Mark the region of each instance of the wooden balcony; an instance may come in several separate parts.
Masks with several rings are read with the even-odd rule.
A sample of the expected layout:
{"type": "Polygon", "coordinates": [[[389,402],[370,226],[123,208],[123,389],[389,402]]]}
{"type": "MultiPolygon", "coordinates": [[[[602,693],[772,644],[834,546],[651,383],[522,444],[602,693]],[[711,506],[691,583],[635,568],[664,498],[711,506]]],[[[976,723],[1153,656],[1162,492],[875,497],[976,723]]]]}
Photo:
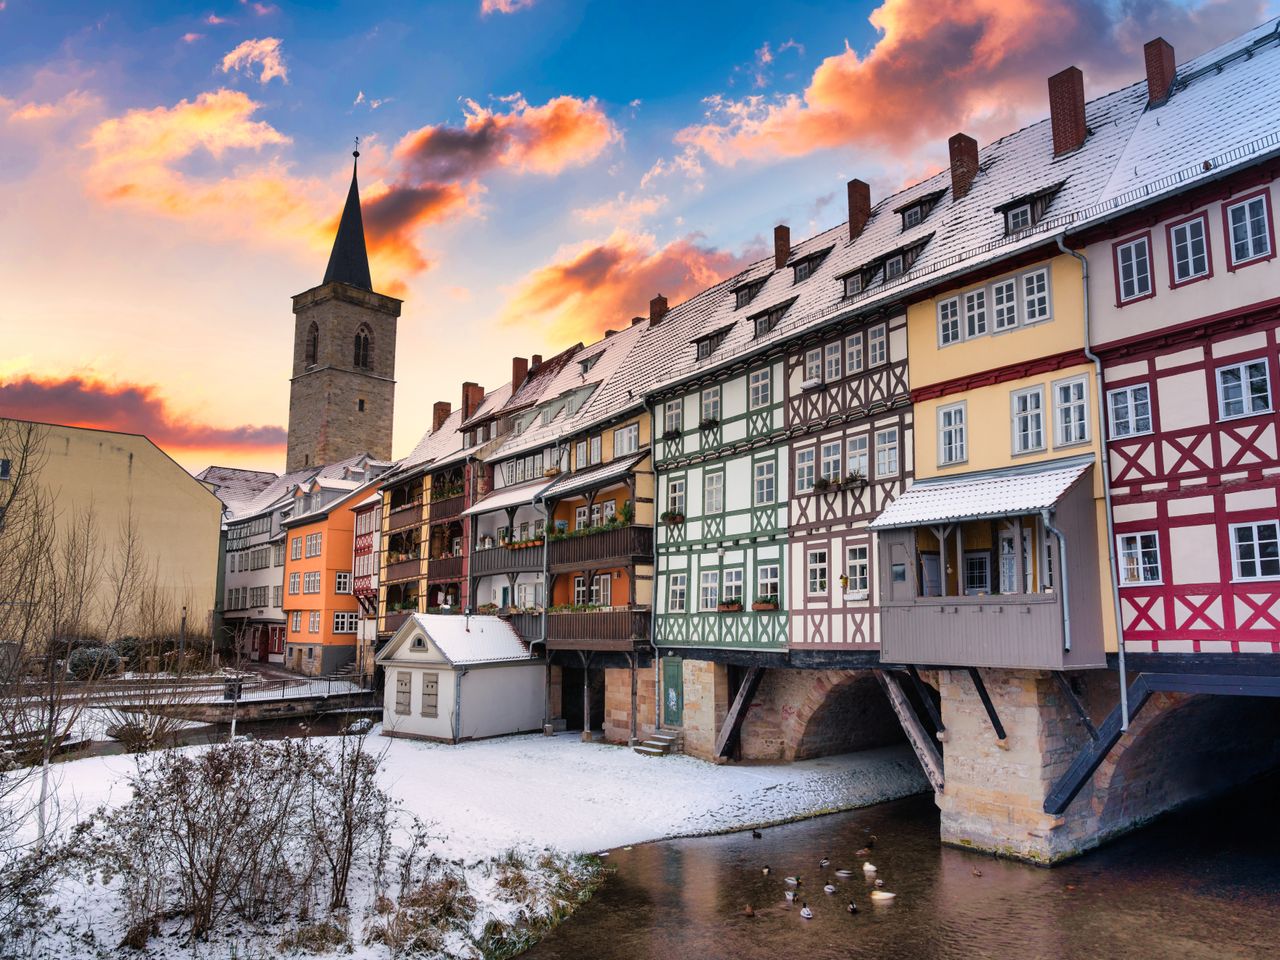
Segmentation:
{"type": "Polygon", "coordinates": [[[542,571],[543,545],[516,549],[501,546],[477,551],[471,557],[470,576],[475,577],[500,574],[542,571]]]}
{"type": "Polygon", "coordinates": [[[434,523],[452,520],[460,516],[465,507],[465,495],[460,494],[443,499],[432,500],[429,505],[428,517],[430,523],[434,523]]]}
{"type": "Polygon", "coordinates": [[[555,573],[615,566],[629,566],[638,562],[653,561],[653,529],[647,526],[629,525],[554,541],[550,544],[549,569],[555,573]]]}
{"type": "Polygon", "coordinates": [[[432,558],[427,559],[427,578],[431,581],[437,581],[458,580],[462,578],[464,557],[460,554],[452,557],[432,558]]]}
{"type": "Polygon", "coordinates": [[[502,619],[508,621],[517,634],[526,642],[541,641],[542,615],[535,613],[516,613],[518,614],[501,615],[502,619]]]}
{"type": "Polygon", "coordinates": [[[386,613],[381,619],[380,632],[385,633],[394,633],[411,616],[413,611],[395,611],[386,613]]]}
{"type": "Polygon", "coordinates": [[[392,532],[421,524],[423,515],[422,510],[422,505],[420,502],[391,511],[388,517],[388,530],[392,532]]]}
{"type": "Polygon", "coordinates": [[[386,582],[393,582],[417,579],[421,577],[422,563],[421,558],[414,558],[387,563],[385,576],[386,582]]]}
{"type": "Polygon", "coordinates": [[[646,609],[610,609],[597,611],[548,613],[547,649],[574,650],[617,651],[628,652],[648,641],[651,613],[646,609]]]}

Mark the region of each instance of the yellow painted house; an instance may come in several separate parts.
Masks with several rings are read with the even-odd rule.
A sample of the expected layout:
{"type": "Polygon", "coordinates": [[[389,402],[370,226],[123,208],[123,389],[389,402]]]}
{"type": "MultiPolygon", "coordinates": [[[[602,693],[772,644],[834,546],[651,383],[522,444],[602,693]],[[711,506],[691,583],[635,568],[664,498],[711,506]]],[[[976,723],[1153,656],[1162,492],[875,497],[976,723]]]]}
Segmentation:
{"type": "Polygon", "coordinates": [[[884,659],[906,662],[1057,669],[1105,665],[1105,653],[1116,649],[1103,482],[1096,368],[1086,355],[1081,264],[1072,256],[1041,247],[1039,254],[996,265],[934,290],[908,306],[908,342],[915,420],[915,485],[873,524],[878,531],[886,593],[884,659]]]}
{"type": "MultiPolygon", "coordinates": [[[[27,427],[33,428],[40,441],[31,474],[56,510],[61,535],[65,537],[91,513],[97,547],[86,563],[93,586],[84,623],[87,632],[129,633],[176,629],[185,606],[189,633],[210,632],[217,591],[222,504],[211,490],[191,475],[145,436],[79,427],[0,419],[0,435],[8,446],[27,427]],[[111,613],[119,591],[112,571],[118,568],[132,529],[135,559],[129,563],[137,590],[113,620],[111,613]]],[[[13,459],[13,451],[0,450],[0,488],[15,480],[20,466],[13,459]]]]}

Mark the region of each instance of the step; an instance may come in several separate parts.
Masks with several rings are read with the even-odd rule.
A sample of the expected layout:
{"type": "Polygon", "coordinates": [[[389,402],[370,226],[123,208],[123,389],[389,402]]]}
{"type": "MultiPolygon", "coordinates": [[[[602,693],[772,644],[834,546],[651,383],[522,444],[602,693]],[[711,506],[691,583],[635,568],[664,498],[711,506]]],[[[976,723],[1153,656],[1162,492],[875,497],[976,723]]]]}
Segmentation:
{"type": "Polygon", "coordinates": [[[666,749],[660,747],[652,746],[645,744],[640,744],[633,748],[636,753],[646,756],[663,756],[667,755],[666,749]]]}

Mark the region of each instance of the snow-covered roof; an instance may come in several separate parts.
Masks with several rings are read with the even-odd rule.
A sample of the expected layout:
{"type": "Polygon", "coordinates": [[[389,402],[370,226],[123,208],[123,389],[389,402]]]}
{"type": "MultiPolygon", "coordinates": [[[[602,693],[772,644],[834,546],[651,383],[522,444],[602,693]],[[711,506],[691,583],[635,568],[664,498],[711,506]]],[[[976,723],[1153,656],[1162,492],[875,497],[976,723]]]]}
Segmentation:
{"type": "Polygon", "coordinates": [[[461,666],[534,660],[529,648],[519,637],[509,622],[495,616],[477,616],[430,614],[416,613],[404,622],[378,659],[392,659],[392,654],[420,630],[451,665],[461,666]]]}
{"type": "Polygon", "coordinates": [[[1094,462],[1093,454],[983,472],[918,480],[887,507],[869,526],[873,529],[889,529],[1031,514],[1053,507],[1094,462]]]}
{"type": "Polygon", "coordinates": [[[502,487],[492,492],[463,512],[467,516],[482,514],[530,503],[548,486],[549,481],[542,479],[535,481],[502,487]]]}
{"type": "Polygon", "coordinates": [[[643,457],[648,456],[647,452],[618,458],[602,465],[562,476],[553,483],[542,493],[543,499],[553,499],[602,485],[626,476],[643,457]]]}

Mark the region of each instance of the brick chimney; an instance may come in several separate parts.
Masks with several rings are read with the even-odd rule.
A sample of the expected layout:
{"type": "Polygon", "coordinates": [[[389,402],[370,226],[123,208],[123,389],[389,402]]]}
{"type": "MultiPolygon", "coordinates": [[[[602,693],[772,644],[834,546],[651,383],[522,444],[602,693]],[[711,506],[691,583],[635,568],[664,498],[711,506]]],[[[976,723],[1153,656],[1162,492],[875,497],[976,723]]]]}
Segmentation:
{"type": "Polygon", "coordinates": [[[1049,103],[1054,153],[1055,157],[1074,151],[1083,144],[1087,134],[1085,118],[1085,104],[1082,72],[1074,65],[1048,78],[1049,103]]]}
{"type": "Polygon", "coordinates": [[[649,321],[651,326],[655,326],[661,323],[667,314],[669,309],[667,300],[664,295],[659,294],[650,300],[649,309],[649,321]]]}
{"type": "Polygon", "coordinates": [[[964,133],[957,133],[949,139],[950,168],[954,199],[959,200],[967,194],[978,171],[978,150],[976,140],[964,133]]]}
{"type": "Polygon", "coordinates": [[[512,370],[511,381],[513,393],[518,390],[525,380],[528,374],[529,368],[529,362],[526,358],[518,357],[513,357],[512,362],[512,370]]]}
{"type": "Polygon", "coordinates": [[[1149,97],[1148,105],[1157,106],[1166,102],[1176,72],[1175,53],[1173,47],[1160,36],[1144,45],[1144,56],[1149,97]]]}
{"type": "Polygon", "coordinates": [[[542,355],[538,354],[533,354],[531,358],[531,363],[530,367],[531,371],[536,369],[541,366],[543,359],[542,355]]]}
{"type": "Polygon", "coordinates": [[[484,388],[473,382],[465,382],[462,387],[462,417],[464,422],[472,417],[478,409],[484,397],[484,388]]]}
{"type": "Polygon", "coordinates": [[[847,183],[849,227],[849,240],[853,241],[860,235],[870,217],[871,207],[869,184],[859,179],[853,179],[847,183]]]}
{"type": "Polygon", "coordinates": [[[791,248],[789,227],[785,225],[776,225],[774,233],[775,269],[782,270],[786,265],[790,257],[791,248]]]}
{"type": "Polygon", "coordinates": [[[432,409],[432,432],[439,431],[451,413],[451,404],[446,401],[434,402],[432,409]]]}

